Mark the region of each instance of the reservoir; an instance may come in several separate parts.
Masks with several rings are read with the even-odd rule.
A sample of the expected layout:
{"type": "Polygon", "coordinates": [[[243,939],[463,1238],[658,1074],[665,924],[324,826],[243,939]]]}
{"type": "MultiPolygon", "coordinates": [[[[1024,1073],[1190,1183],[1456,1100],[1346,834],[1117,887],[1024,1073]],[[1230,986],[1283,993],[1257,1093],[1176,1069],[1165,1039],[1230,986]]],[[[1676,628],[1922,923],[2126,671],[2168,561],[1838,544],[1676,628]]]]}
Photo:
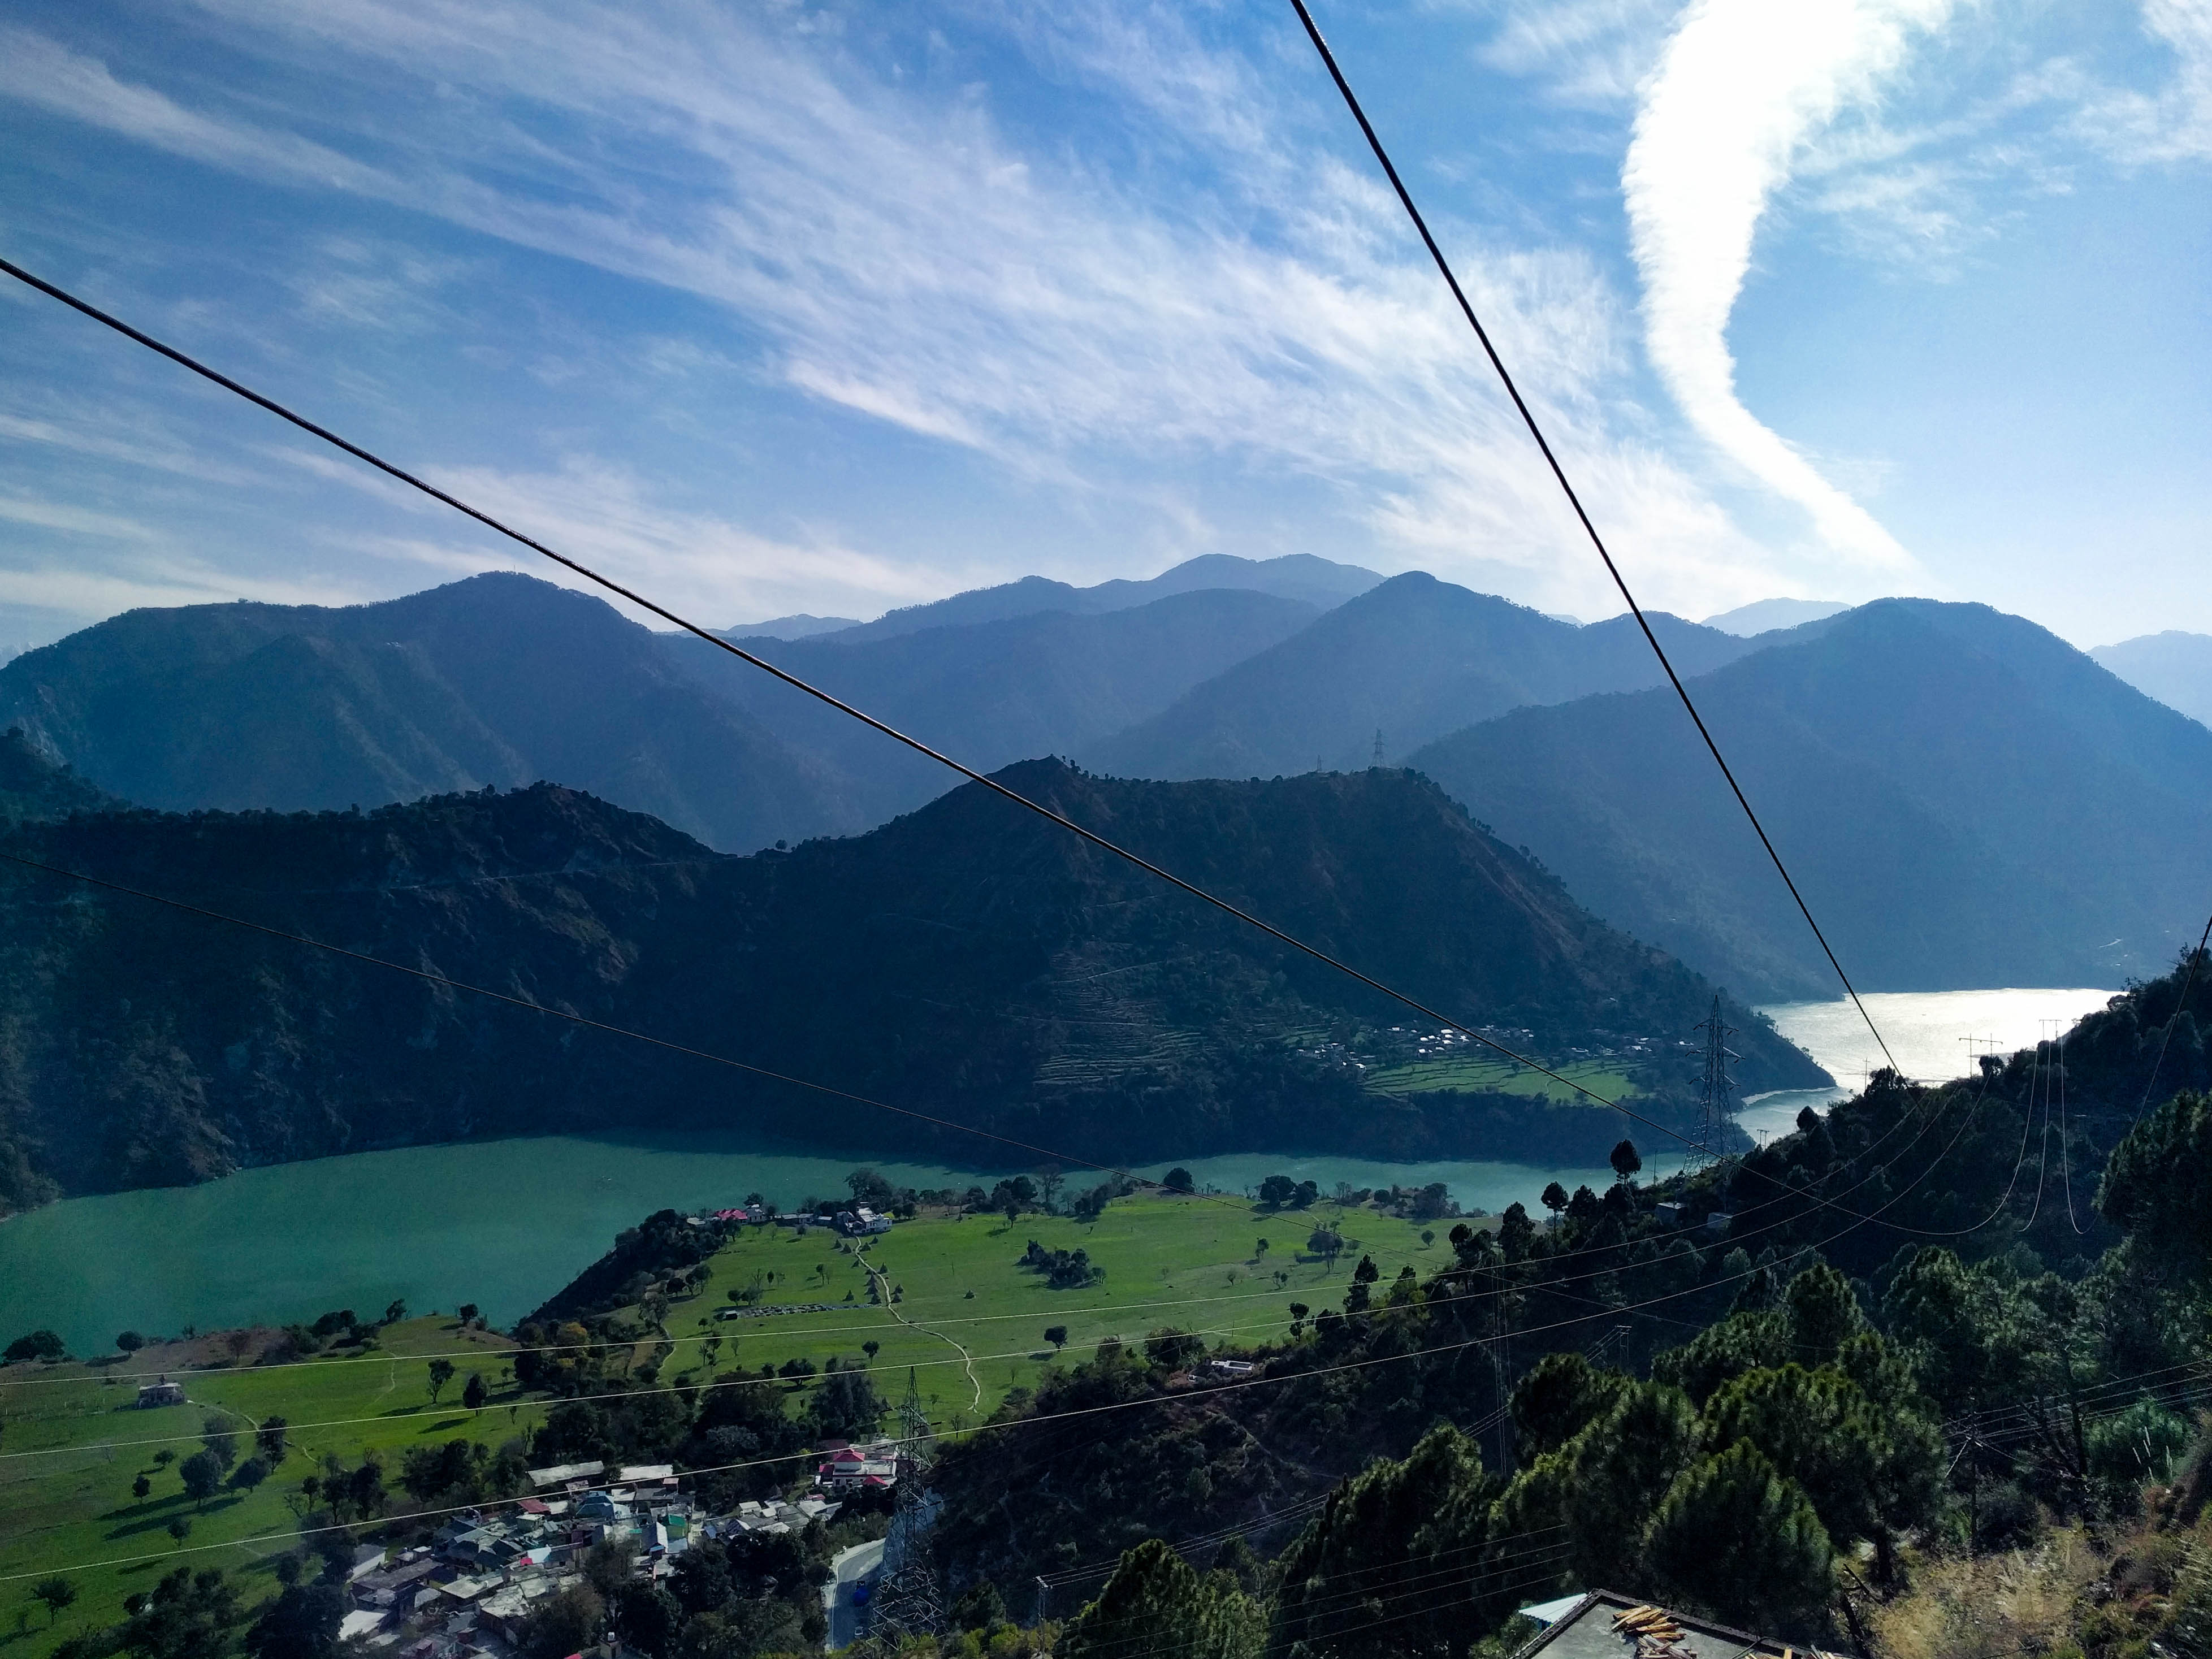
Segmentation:
{"type": "MultiPolygon", "coordinates": [[[[2009,988],[1935,993],[1869,993],[1861,999],[1900,1070],[1917,1081],[1936,1082],[1973,1073],[1973,1054],[1992,1052],[2007,1054],[2064,1031],[2085,1014],[2103,1008],[2115,992],[2091,988],[2009,988]]],[[[1808,1104],[1818,1109],[1857,1090],[1869,1073],[1883,1066],[1882,1053],[1857,1009],[1848,1000],[1774,1005],[1763,1008],[1782,1034],[1802,1048],[1843,1086],[1834,1089],[1775,1091],[1746,1099],[1736,1120],[1755,1139],[1765,1141],[1792,1132],[1798,1112],[1808,1104]]]]}
{"type": "MultiPolygon", "coordinates": [[[[71,1199],[0,1223],[0,1342],[40,1326],[58,1331],[78,1354],[105,1352],[122,1329],[162,1335],[256,1321],[288,1323],[346,1306],[372,1316],[397,1298],[418,1313],[474,1302],[495,1323],[512,1324],[606,1250],[616,1233],[657,1209],[696,1210],[735,1205],[755,1191],[788,1208],[811,1196],[842,1195],[847,1172],[868,1163],[899,1185],[962,1188],[998,1178],[970,1170],[802,1152],[728,1133],[550,1136],[393,1149],[251,1170],[204,1185],[71,1199]]],[[[2105,1002],[2106,991],[2031,989],[1869,995],[1866,1001],[1902,1066],[1915,1077],[1950,1077],[1969,1068],[1961,1036],[1995,1036],[2004,1049],[2033,1043],[2047,1019],[2069,1019],[2105,1002]]],[[[1534,1210],[1547,1182],[1603,1188],[1608,1169],[1553,1170],[1505,1162],[1458,1161],[1396,1165],[1365,1159],[1256,1153],[1186,1160],[1199,1184],[1242,1193],[1273,1172],[1334,1188],[1445,1185],[1462,1206],[1498,1212],[1516,1200],[1534,1210]]],[[[1856,1085],[1870,1042],[1847,1002],[1787,1005],[1765,1011],[1841,1082],[1856,1085]]],[[[1747,1101],[1739,1120],[1757,1138],[1787,1133],[1802,1105],[1826,1103],[1838,1091],[1796,1091],[1747,1101]]],[[[1647,1178],[1674,1167],[1645,1146],[1647,1178]]],[[[1071,1189],[1087,1183],[1080,1170],[1069,1172],[1071,1189]]]]}
{"type": "MultiPolygon", "coordinates": [[[[846,1173],[866,1164],[897,1184],[927,1188],[991,1184],[1003,1175],[867,1158],[798,1153],[725,1134],[535,1137],[378,1151],[249,1170],[205,1184],[70,1199],[0,1222],[0,1343],[35,1328],[55,1329],[80,1356],[105,1352],[125,1328],[158,1335],[250,1322],[294,1323],[338,1307],[377,1316],[395,1298],[418,1313],[474,1303],[495,1324],[511,1326],[611,1247],[614,1235],[656,1210],[733,1206],[757,1191],[788,1210],[811,1196],[844,1196],[846,1173]]],[[[1238,1192],[1277,1171],[1334,1187],[1445,1182],[1462,1206],[1498,1210],[1517,1200],[1532,1208],[1547,1181],[1604,1187],[1610,1170],[1554,1170],[1506,1163],[1462,1162],[1394,1166],[1369,1160],[1244,1155],[1185,1161],[1199,1183],[1238,1192]]],[[[1074,1192],[1096,1181],[1078,1169],[1067,1179],[1074,1192]]]]}

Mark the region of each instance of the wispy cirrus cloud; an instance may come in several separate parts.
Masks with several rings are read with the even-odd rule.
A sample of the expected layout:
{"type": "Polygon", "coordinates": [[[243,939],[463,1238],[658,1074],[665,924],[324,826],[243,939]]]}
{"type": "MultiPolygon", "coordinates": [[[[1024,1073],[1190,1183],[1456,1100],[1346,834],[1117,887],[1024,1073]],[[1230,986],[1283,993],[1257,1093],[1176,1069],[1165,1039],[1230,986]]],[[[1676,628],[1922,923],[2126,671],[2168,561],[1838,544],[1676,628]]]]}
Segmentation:
{"type": "MultiPolygon", "coordinates": [[[[1122,490],[1155,465],[1218,463],[1324,483],[1389,550],[1444,572],[1507,569],[1529,599],[1564,610],[1610,603],[1516,426],[1375,181],[1315,150],[1238,62],[1194,40],[1173,13],[1124,12],[1109,27],[1074,9],[1033,9],[1015,38],[1075,64],[1100,88],[1177,85],[1206,96],[1212,113],[1194,138],[1214,157],[1293,153],[1296,189],[1267,167],[1224,166],[1234,185],[1164,204],[1085,164],[1079,151],[1018,143],[993,115],[986,88],[920,88],[810,11],[573,4],[528,9],[407,0],[336,8],[206,0],[247,51],[269,43],[378,91],[374,121],[325,112],[313,144],[288,132],[266,95],[249,110],[153,90],[49,44],[46,105],[217,166],[309,173],[332,145],[376,157],[324,171],[326,185],[410,204],[474,231],[715,301],[758,341],[763,370],[797,392],[1081,490],[1122,490]]],[[[1778,567],[1650,438],[1631,399],[1624,303],[1583,252],[1496,246],[1448,226],[1455,258],[1554,432],[1665,604],[1671,592],[1753,597],[1775,586],[1778,567]]]]}
{"type": "Polygon", "coordinates": [[[1727,325],[1749,269],[1755,229],[1809,142],[1847,109],[1871,103],[1919,36],[1943,27],[1954,0],[1806,0],[1784,7],[1763,0],[1693,0],[1644,88],[1622,176],[1634,256],[1643,280],[1646,348],[1654,366],[1692,425],[1763,486],[1805,509],[1824,543],[1861,565],[1895,570],[1911,567],[1911,556],[1862,505],[1747,410],[1738,394],[1727,325]]]}

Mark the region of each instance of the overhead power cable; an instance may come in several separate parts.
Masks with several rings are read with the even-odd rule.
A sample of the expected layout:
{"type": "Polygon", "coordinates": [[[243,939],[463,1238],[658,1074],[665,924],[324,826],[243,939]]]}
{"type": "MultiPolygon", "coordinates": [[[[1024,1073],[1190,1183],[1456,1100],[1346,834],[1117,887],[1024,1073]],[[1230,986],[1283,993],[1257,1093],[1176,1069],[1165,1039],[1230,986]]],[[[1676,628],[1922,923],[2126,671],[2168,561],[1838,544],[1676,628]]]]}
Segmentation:
{"type": "Polygon", "coordinates": [[[1371,975],[1015,789],[635,592],[246,386],[3,258],[1,270],[77,312],[553,562],[854,720],[1258,932],[1587,1098],[1690,1147],[1698,1145],[1692,1138],[1630,1109],[1371,975]]]}
{"type": "Polygon", "coordinates": [[[1613,558],[1522,392],[1466,294],[1304,1],[1291,0],[1307,33],[1478,341],[1698,732],[1837,975],[1893,1071],[1897,1066],[1881,1033],[1819,925],[1613,558]]]}

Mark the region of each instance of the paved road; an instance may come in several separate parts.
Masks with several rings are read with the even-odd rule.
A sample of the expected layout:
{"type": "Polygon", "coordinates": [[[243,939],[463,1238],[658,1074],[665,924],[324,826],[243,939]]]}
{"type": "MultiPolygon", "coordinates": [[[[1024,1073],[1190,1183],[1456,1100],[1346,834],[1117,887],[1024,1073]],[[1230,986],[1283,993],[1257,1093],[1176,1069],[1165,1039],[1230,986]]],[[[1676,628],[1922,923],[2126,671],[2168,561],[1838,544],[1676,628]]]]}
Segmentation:
{"type": "Polygon", "coordinates": [[[865,1607],[854,1601],[854,1592],[864,1581],[872,1589],[882,1564],[884,1545],[880,1540],[848,1547],[833,1558],[834,1579],[823,1586],[823,1598],[830,1627],[827,1646],[833,1650],[850,1645],[861,1633],[865,1607]]]}

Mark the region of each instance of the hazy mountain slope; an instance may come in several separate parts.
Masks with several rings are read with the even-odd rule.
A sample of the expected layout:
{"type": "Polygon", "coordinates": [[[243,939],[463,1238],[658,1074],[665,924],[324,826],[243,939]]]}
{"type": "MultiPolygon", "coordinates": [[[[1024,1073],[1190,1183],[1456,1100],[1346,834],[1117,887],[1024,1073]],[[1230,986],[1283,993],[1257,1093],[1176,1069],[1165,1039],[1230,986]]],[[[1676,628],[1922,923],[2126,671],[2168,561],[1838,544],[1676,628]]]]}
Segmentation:
{"type": "MultiPolygon", "coordinates": [[[[2205,906],[2201,850],[2212,827],[2212,733],[2144,697],[2043,629],[1983,607],[1893,599],[1822,623],[1695,682],[1692,692],[1839,954],[1863,988],[1922,989],[2010,984],[2109,984],[2161,969],[2205,906]]],[[[1653,691],[1518,711],[1434,743],[1410,760],[1509,842],[1529,846],[1595,911],[1750,997],[1833,995],[1833,978],[1670,692],[1653,691]]]]}
{"type": "Polygon", "coordinates": [[[857,618],[818,617],[803,612],[753,623],[735,624],[721,632],[730,639],[764,636],[783,639],[799,639],[842,630],[862,625],[857,618]]]}
{"type": "MultiPolygon", "coordinates": [[[[747,648],[956,757],[987,770],[1039,754],[1067,753],[1156,712],[1191,685],[1299,631],[1320,613],[1305,603],[1255,592],[1214,589],[1182,593],[1094,616],[1054,611],[983,623],[934,628],[846,644],[842,636],[794,641],[750,641],[747,648]]],[[[957,781],[952,773],[695,638],[666,641],[671,656],[794,748],[817,757],[850,780],[854,799],[872,823],[939,796],[957,781]]]]}
{"type": "Polygon", "coordinates": [[[1703,625],[1746,637],[1781,629],[1790,629],[1837,615],[1852,608],[1843,602],[1781,599],[1773,599],[1754,602],[1705,618],[1703,625]]]}
{"type": "MultiPolygon", "coordinates": [[[[1653,684],[1661,678],[1655,658],[1627,616],[1581,629],[1493,596],[1479,594],[1419,572],[1395,577],[1331,611],[1299,635],[1202,683],[1155,717],[1076,752],[1084,763],[1115,775],[1169,778],[1263,776],[1369,765],[1378,728],[1389,758],[1400,758],[1430,738],[1523,704],[1559,702],[1593,692],[1653,684]]],[[[1684,672],[1703,672],[1753,647],[1737,638],[1659,615],[1653,623],[1684,672]]]]}
{"type": "MultiPolygon", "coordinates": [[[[0,830],[0,847],[763,1065],[1088,1157],[1118,1159],[1235,1148],[1601,1158],[1622,1127],[1612,1113],[1484,1093],[1383,1098],[1316,1041],[1404,1022],[1401,1011],[973,785],[867,836],[738,858],[716,856],[655,821],[550,785],[351,813],[88,817],[0,830]]],[[[199,1179],[236,1166],[400,1141],[554,1129],[750,1123],[817,1145],[991,1158],[973,1138],[572,1027],[303,947],[0,864],[0,1198],[199,1179]]],[[[1647,1040],[1657,1110],[1686,1114],[1687,1067],[1674,1043],[1703,1013],[1711,992],[1678,963],[1596,923],[1552,878],[1479,830],[1431,785],[1397,770],[1246,785],[1121,783],[1040,761],[1010,769],[1011,783],[1466,1018],[1522,1029],[1547,1051],[1647,1040]]],[[[1818,1082],[1820,1073],[1755,1019],[1741,1016],[1747,1087],[1818,1082]]]]}
{"type": "Polygon", "coordinates": [[[386,603],[337,609],[239,604],[129,611],[0,667],[0,724],[21,723],[40,749],[124,795],[156,806],[292,809],[371,805],[451,790],[553,779],[651,812],[718,846],[743,849],[781,837],[860,826],[837,780],[667,661],[659,640],[599,600],[518,574],[496,573],[386,603]]]}
{"type": "Polygon", "coordinates": [[[969,591],[942,600],[894,610],[878,620],[823,636],[854,644],[935,628],[1000,620],[1052,611],[1094,615],[1146,605],[1162,598],[1206,589],[1227,589],[1268,594],[1327,609],[1366,591],[1383,580],[1376,573],[1307,555],[1289,555],[1260,562],[1218,553],[1192,558],[1150,580],[1115,580],[1084,588],[1036,575],[992,587],[969,591]]]}
{"type": "Polygon", "coordinates": [[[2171,630],[2090,650],[2088,655],[2140,691],[2204,725],[2212,727],[2212,635],[2171,630]]]}

